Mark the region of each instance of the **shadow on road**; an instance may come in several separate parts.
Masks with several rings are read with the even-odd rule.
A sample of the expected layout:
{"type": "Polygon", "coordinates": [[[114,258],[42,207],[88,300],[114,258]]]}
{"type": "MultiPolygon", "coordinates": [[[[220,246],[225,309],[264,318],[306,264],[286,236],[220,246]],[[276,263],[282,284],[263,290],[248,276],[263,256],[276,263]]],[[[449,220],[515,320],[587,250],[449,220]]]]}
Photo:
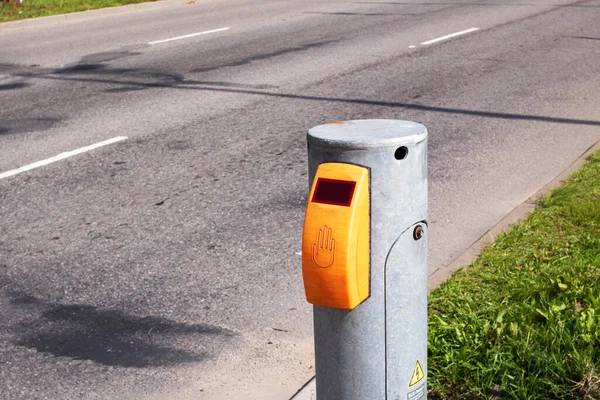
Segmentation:
{"type": "MultiPolygon", "coordinates": [[[[501,6],[506,7],[531,7],[540,6],[540,3],[517,3],[495,2],[486,3],[470,2],[404,2],[400,1],[396,2],[390,1],[378,1],[375,2],[359,1],[351,4],[370,4],[399,5],[403,6],[407,5],[418,6],[441,6],[445,5],[456,6],[486,6],[497,7],[501,6]]],[[[555,4],[555,8],[568,8],[572,7],[577,8],[579,7],[584,8],[595,8],[600,7],[600,5],[578,4],[555,4]]]]}
{"type": "Polygon", "coordinates": [[[220,65],[208,67],[194,69],[190,71],[191,73],[206,72],[216,70],[227,67],[236,67],[246,65],[256,61],[266,60],[284,55],[305,51],[310,49],[324,47],[331,44],[338,43],[338,40],[328,40],[326,41],[314,42],[288,48],[281,49],[276,51],[258,54],[220,65]]]}
{"type": "Polygon", "coordinates": [[[62,304],[46,302],[18,291],[9,291],[8,295],[10,310],[3,309],[2,313],[8,320],[15,319],[20,320],[5,327],[0,324],[0,329],[6,329],[12,338],[13,345],[22,346],[59,357],[66,357],[79,360],[89,360],[103,365],[139,368],[165,366],[202,361],[209,356],[205,353],[197,351],[203,341],[210,337],[226,340],[234,336],[234,332],[214,326],[203,324],[188,324],[176,322],[162,317],[148,316],[142,317],[131,315],[119,310],[101,309],[90,305],[72,304],[62,304]],[[180,340],[183,336],[188,340],[180,340]]]}
{"type": "Polygon", "coordinates": [[[105,90],[107,92],[119,92],[150,89],[172,89],[230,93],[310,101],[331,102],[409,109],[450,114],[457,114],[488,118],[533,121],[566,124],[600,126],[600,121],[522,114],[483,111],[434,106],[430,106],[422,104],[354,98],[346,98],[306,95],[290,93],[272,92],[256,89],[249,89],[242,87],[234,87],[238,84],[231,83],[203,81],[187,79],[178,75],[133,69],[110,69],[103,65],[102,67],[86,67],[82,70],[74,68],[43,73],[30,73],[20,76],[41,79],[104,84],[108,84],[116,86],[105,90]]]}
{"type": "Polygon", "coordinates": [[[351,12],[303,12],[303,14],[320,15],[326,16],[330,15],[335,16],[397,16],[401,15],[406,16],[413,16],[419,14],[411,13],[373,13],[351,12]]]}
{"type": "Polygon", "coordinates": [[[30,86],[29,85],[23,82],[15,82],[17,83],[1,84],[0,85],[0,91],[12,90],[24,88],[28,86],[30,86]]]}
{"type": "MultiPolygon", "coordinates": [[[[34,79],[55,80],[66,82],[96,83],[105,86],[101,89],[107,93],[119,93],[153,89],[170,89],[241,94],[267,98],[279,98],[306,101],[331,102],[416,110],[439,113],[466,115],[476,117],[582,125],[600,126],[600,121],[525,114],[495,112],[435,106],[414,103],[355,98],[347,98],[284,93],[269,85],[256,85],[228,82],[219,82],[187,79],[184,75],[152,70],[147,68],[113,68],[107,63],[116,59],[141,54],[130,50],[125,51],[101,53],[84,56],[79,63],[59,69],[35,68],[10,64],[0,64],[0,71],[10,74],[15,77],[34,79]]],[[[192,69],[189,73],[199,73],[241,66],[257,61],[328,45],[336,41],[321,41],[265,53],[219,65],[192,69]]],[[[0,132],[6,131],[6,127],[0,126],[0,132]]],[[[424,3],[428,4],[446,4],[444,3],[424,3]]]]}
{"type": "Polygon", "coordinates": [[[600,37],[595,37],[577,36],[565,36],[565,37],[577,39],[595,40],[600,40],[600,37]]]}
{"type": "Polygon", "coordinates": [[[63,118],[53,117],[34,117],[32,118],[26,118],[6,119],[0,120],[0,135],[9,134],[15,134],[29,132],[36,132],[48,130],[63,120],[63,118]]]}

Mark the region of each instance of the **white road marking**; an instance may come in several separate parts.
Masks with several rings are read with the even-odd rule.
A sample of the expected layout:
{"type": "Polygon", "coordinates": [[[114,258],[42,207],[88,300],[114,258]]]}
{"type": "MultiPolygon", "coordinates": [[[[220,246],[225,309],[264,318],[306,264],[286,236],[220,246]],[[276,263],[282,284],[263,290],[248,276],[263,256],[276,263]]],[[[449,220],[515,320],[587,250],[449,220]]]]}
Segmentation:
{"type": "Polygon", "coordinates": [[[466,30],[454,33],[434,39],[427,41],[421,43],[421,45],[428,45],[432,44],[452,38],[474,32],[480,29],[481,28],[471,28],[466,30]]]}
{"type": "Polygon", "coordinates": [[[409,48],[412,49],[416,48],[416,46],[414,45],[410,45],[409,48]]]}
{"type": "Polygon", "coordinates": [[[62,153],[56,156],[43,160],[12,170],[0,174],[0,179],[2,179],[16,175],[30,170],[44,166],[76,155],[86,152],[127,139],[127,137],[120,136],[101,142],[88,146],[71,151],[62,153]]]}
{"type": "Polygon", "coordinates": [[[296,252],[295,254],[299,256],[303,255],[302,254],[302,252],[296,252]]]}
{"type": "Polygon", "coordinates": [[[213,30],[206,31],[194,33],[182,36],[175,37],[167,39],[154,41],[147,43],[151,45],[177,40],[189,38],[201,35],[209,34],[228,30],[231,28],[229,27],[224,27],[226,28],[221,28],[213,30]]]}

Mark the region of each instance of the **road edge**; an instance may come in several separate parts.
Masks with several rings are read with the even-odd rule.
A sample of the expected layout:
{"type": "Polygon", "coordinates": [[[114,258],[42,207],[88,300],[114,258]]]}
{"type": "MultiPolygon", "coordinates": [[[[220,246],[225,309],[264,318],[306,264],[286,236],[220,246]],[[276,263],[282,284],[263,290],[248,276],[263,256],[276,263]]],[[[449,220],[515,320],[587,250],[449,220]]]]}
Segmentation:
{"type": "MultiPolygon", "coordinates": [[[[530,212],[534,210],[538,201],[552,190],[562,185],[572,174],[576,172],[582,167],[592,154],[600,150],[600,140],[594,143],[589,147],[571,164],[543,187],[512,210],[503,218],[463,252],[446,266],[438,268],[428,276],[428,290],[431,291],[439,287],[441,283],[449,279],[456,271],[473,263],[480,255],[482,250],[489,245],[503,232],[526,217],[530,212]]],[[[316,400],[316,387],[315,376],[305,383],[289,400],[316,400]]]]}
{"type": "Polygon", "coordinates": [[[428,276],[429,291],[436,289],[444,281],[450,278],[454,272],[461,268],[472,264],[480,255],[482,250],[489,245],[503,232],[507,230],[511,226],[525,218],[530,212],[534,210],[538,201],[552,190],[562,185],[570,176],[581,168],[593,153],[600,150],[600,140],[594,143],[589,147],[571,164],[548,183],[535,193],[513,209],[503,218],[468,248],[451,262],[445,266],[437,269],[428,276]]]}

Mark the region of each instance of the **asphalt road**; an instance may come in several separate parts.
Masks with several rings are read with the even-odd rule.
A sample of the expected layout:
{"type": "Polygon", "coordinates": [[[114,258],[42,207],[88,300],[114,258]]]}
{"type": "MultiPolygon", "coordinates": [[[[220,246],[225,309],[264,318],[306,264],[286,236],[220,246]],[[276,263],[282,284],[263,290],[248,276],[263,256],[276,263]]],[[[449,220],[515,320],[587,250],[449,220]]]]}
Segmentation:
{"type": "Polygon", "coordinates": [[[389,118],[418,121],[429,127],[430,274],[447,264],[510,211],[564,169],[600,137],[600,1],[356,1],[352,2],[225,0],[188,2],[169,1],[0,25],[0,399],[286,399],[313,375],[311,308],[304,300],[299,257],[302,220],[307,193],[306,130],[315,125],[344,119],[389,118]],[[8,177],[6,172],[117,137],[126,139],[8,177]],[[479,29],[445,40],[431,40],[473,28],[479,29]]]}

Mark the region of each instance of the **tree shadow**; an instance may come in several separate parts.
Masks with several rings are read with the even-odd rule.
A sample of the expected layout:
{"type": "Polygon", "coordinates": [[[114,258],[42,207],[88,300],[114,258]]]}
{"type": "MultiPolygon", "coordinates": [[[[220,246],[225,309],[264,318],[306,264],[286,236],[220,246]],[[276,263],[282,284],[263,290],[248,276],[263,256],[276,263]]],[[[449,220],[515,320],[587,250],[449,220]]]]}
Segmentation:
{"type": "Polygon", "coordinates": [[[14,345],[21,346],[59,357],[66,357],[78,360],[89,360],[103,365],[136,368],[167,366],[185,363],[199,362],[208,357],[205,352],[194,350],[198,345],[212,337],[210,340],[226,340],[236,335],[227,329],[205,324],[186,324],[160,317],[150,316],[138,317],[119,310],[101,309],[90,305],[80,304],[62,304],[45,302],[22,292],[13,292],[9,293],[10,305],[26,309],[28,315],[39,315],[32,319],[14,324],[8,328],[13,337],[11,341],[14,345]],[[192,339],[196,346],[186,346],[180,342],[182,337],[192,339]]]}
{"type": "MultiPolygon", "coordinates": [[[[140,82],[129,80],[120,73],[116,75],[111,74],[109,69],[101,74],[112,78],[110,79],[102,79],[95,77],[72,76],[64,77],[53,75],[37,75],[36,78],[41,79],[71,81],[91,83],[111,84],[121,87],[120,91],[125,91],[164,88],[182,90],[231,93],[277,98],[324,102],[333,102],[349,104],[355,104],[426,111],[431,112],[466,115],[480,117],[513,120],[521,120],[567,124],[600,126],[600,121],[546,116],[484,111],[425,105],[416,103],[400,102],[354,98],[345,98],[284,93],[237,88],[213,87],[211,82],[183,79],[172,82],[162,82],[158,81],[140,82]]],[[[116,92],[118,88],[112,88],[111,91],[116,92]]]]}
{"type": "Polygon", "coordinates": [[[600,37],[595,37],[577,36],[564,36],[568,38],[578,39],[595,40],[600,40],[600,37]]]}
{"type": "Polygon", "coordinates": [[[309,12],[303,12],[303,14],[323,15],[326,16],[330,15],[335,16],[397,16],[401,15],[406,16],[413,16],[418,14],[410,13],[372,13],[350,12],[309,12]]]}
{"type": "Polygon", "coordinates": [[[14,90],[24,88],[30,85],[24,82],[16,82],[14,83],[4,84],[0,84],[0,91],[14,90]]]}
{"type": "Polygon", "coordinates": [[[309,49],[323,47],[340,41],[336,40],[328,40],[326,41],[314,42],[266,53],[258,54],[227,63],[215,66],[192,69],[190,73],[206,72],[216,70],[227,67],[234,67],[246,65],[256,61],[265,60],[284,55],[304,51],[309,49]]]}
{"type": "MultiPolygon", "coordinates": [[[[375,5],[379,4],[390,5],[395,5],[432,6],[442,6],[446,5],[453,6],[491,6],[496,7],[500,6],[511,7],[523,7],[540,6],[540,4],[532,3],[516,3],[494,2],[488,3],[466,2],[406,2],[400,1],[396,2],[392,1],[375,1],[371,2],[367,1],[356,1],[351,4],[368,4],[375,5]]],[[[600,5],[578,4],[552,4],[557,8],[598,8],[600,5]]]]}
{"type": "MultiPolygon", "coordinates": [[[[83,63],[92,63],[90,64],[108,62],[123,58],[141,55],[142,53],[131,50],[133,49],[122,48],[121,50],[104,52],[89,54],[83,57],[80,62],[83,63]]],[[[141,45],[131,46],[135,49],[140,49],[149,47],[150,46],[145,44],[141,45]]]]}
{"type": "MultiPolygon", "coordinates": [[[[27,77],[35,79],[56,80],[69,82],[95,83],[114,86],[103,90],[108,93],[116,93],[155,89],[170,89],[241,94],[267,98],[291,99],[305,101],[330,102],[426,111],[430,112],[465,115],[487,118],[534,121],[567,124],[600,126],[600,121],[555,117],[550,116],[495,112],[425,105],[416,103],[400,102],[355,98],[346,98],[308,95],[262,90],[266,88],[274,88],[267,85],[253,85],[230,82],[217,82],[188,79],[183,75],[146,69],[128,68],[112,68],[103,62],[91,64],[83,61],[77,64],[56,70],[42,70],[38,69],[16,70],[12,76],[27,77]]],[[[242,66],[257,60],[262,60],[286,54],[305,50],[315,47],[325,46],[336,41],[322,41],[256,55],[220,65],[193,69],[189,72],[195,73],[211,71],[226,67],[242,66]]],[[[0,64],[0,68],[15,68],[4,64],[0,64]]]]}
{"type": "Polygon", "coordinates": [[[399,5],[404,6],[408,5],[419,6],[482,6],[514,6],[518,7],[527,6],[534,6],[539,4],[529,3],[514,3],[510,4],[502,3],[487,3],[465,2],[406,2],[400,1],[396,2],[392,1],[375,1],[371,2],[367,1],[356,1],[351,4],[360,4],[383,5],[399,5]]]}
{"type": "Polygon", "coordinates": [[[45,131],[50,129],[62,120],[62,118],[56,117],[39,117],[35,118],[27,118],[7,119],[0,121],[0,135],[16,134],[20,133],[45,131]]]}
{"type": "Polygon", "coordinates": [[[15,64],[9,63],[4,63],[0,62],[0,72],[7,73],[11,73],[9,72],[13,71],[16,66],[15,64]]]}

